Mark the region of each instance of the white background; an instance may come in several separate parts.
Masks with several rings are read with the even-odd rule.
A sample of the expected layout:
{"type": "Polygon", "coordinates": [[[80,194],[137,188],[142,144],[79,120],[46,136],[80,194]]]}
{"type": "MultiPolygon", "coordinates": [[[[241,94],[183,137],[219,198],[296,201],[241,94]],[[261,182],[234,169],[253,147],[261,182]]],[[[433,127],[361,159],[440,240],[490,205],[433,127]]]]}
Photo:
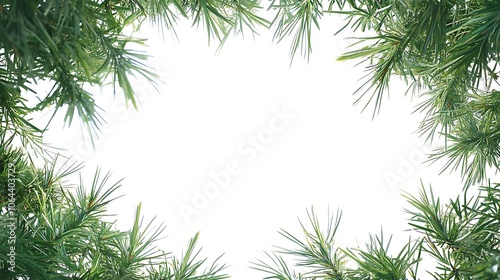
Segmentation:
{"type": "Polygon", "coordinates": [[[165,238],[157,244],[164,250],[179,253],[196,231],[201,231],[202,256],[209,256],[211,260],[223,253],[222,261],[232,266],[226,271],[236,279],[262,279],[264,275],[248,268],[250,261],[255,261],[274,246],[289,244],[276,233],[280,227],[301,235],[297,217],[306,222],[306,209],[312,205],[326,226],[328,209],[334,213],[340,208],[343,215],[337,238],[338,246],[364,246],[370,234],[379,233],[382,226],[387,235],[393,234],[397,245],[407,240],[409,234],[403,207],[408,207],[401,195],[402,190],[418,196],[421,178],[425,186],[432,184],[436,193],[449,197],[459,194],[461,187],[458,173],[438,175],[440,166],[422,163],[422,154],[430,148],[422,144],[415,133],[422,116],[412,111],[421,100],[404,95],[406,89],[396,82],[391,89],[390,97],[383,100],[381,113],[372,120],[371,107],[361,114],[362,106],[352,106],[356,98],[352,94],[360,85],[359,79],[366,74],[362,66],[354,67],[356,62],[337,62],[337,58],[351,42],[343,38],[349,33],[333,36],[343,22],[333,17],[321,21],[321,30],[313,33],[313,52],[309,63],[298,56],[290,68],[287,42],[277,45],[272,42],[272,32],[266,31],[254,39],[250,36],[229,40],[220,53],[216,54],[216,45],[208,46],[205,32],[181,23],[178,30],[179,40],[162,39],[155,28],[144,30],[141,36],[149,38],[147,52],[151,57],[148,62],[162,78],[157,92],[143,80],[134,83],[141,101],[139,111],[127,110],[120,96],[113,97],[111,87],[103,87],[96,97],[108,122],[93,150],[76,124],[69,129],[63,127],[62,121],[53,123],[45,139],[48,143],[67,149],[66,154],[85,162],[84,176],[86,184],[90,187],[93,173],[98,166],[105,171],[112,170],[114,181],[126,177],[118,194],[126,194],[110,206],[110,212],[115,213],[119,228],[128,229],[131,225],[136,205],[142,201],[144,218],[166,223],[165,238]],[[188,221],[182,217],[179,206],[191,204],[196,192],[212,181],[209,172],[220,172],[232,160],[240,163],[241,173],[232,177],[229,185],[208,201],[206,207],[188,221]],[[282,132],[275,133],[273,139],[250,161],[238,151],[238,146],[268,127],[274,116],[273,110],[284,109],[295,116],[282,132]],[[386,176],[396,176],[400,180],[391,185],[387,180],[386,176]]]}

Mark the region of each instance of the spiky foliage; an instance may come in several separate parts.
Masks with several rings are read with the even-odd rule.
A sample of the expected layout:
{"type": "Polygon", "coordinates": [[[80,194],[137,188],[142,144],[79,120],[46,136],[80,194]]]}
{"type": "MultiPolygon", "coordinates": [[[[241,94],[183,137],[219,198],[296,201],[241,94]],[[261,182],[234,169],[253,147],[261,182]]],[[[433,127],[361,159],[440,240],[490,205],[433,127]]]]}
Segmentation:
{"type": "Polygon", "coordinates": [[[197,258],[201,250],[202,249],[196,250],[196,244],[199,236],[198,232],[189,242],[186,250],[179,258],[173,257],[169,258],[165,258],[165,261],[157,266],[151,266],[148,270],[149,275],[147,279],[153,280],[156,279],[181,280],[195,279],[214,280],[219,280],[229,278],[229,275],[221,273],[227,266],[217,264],[220,258],[217,258],[210,266],[206,268],[200,273],[201,270],[208,258],[206,258],[199,260],[197,258]]]}
{"type": "Polygon", "coordinates": [[[500,130],[497,124],[500,89],[498,81],[500,48],[500,2],[496,0],[481,0],[439,1],[435,0],[415,1],[399,1],[391,0],[373,1],[359,0],[347,1],[331,1],[330,11],[344,13],[349,20],[347,24],[351,29],[366,32],[367,36],[355,38],[355,49],[341,56],[339,60],[352,59],[361,59],[366,62],[367,80],[356,92],[359,96],[356,103],[364,102],[365,109],[370,103],[374,108],[374,114],[380,110],[384,94],[388,91],[391,77],[398,76],[409,85],[408,91],[419,97],[420,103],[416,108],[425,114],[420,127],[420,133],[430,140],[440,135],[444,135],[447,144],[434,153],[431,158],[437,160],[443,158],[446,162],[443,169],[460,170],[466,187],[473,184],[486,182],[488,168],[498,169],[500,152],[500,130]]]}
{"type": "Polygon", "coordinates": [[[396,256],[389,254],[391,239],[385,243],[382,230],[380,235],[370,236],[370,241],[366,246],[366,250],[358,249],[345,249],[346,255],[356,263],[359,268],[351,270],[347,273],[347,279],[399,279],[403,280],[412,279],[417,279],[416,276],[418,269],[419,256],[421,243],[410,240],[400,250],[396,256]]]}
{"type": "MultiPolygon", "coordinates": [[[[490,184],[488,177],[499,169],[500,149],[500,127],[498,123],[500,98],[499,71],[500,43],[500,4],[498,0],[421,1],[371,0],[305,1],[283,0],[276,7],[279,12],[274,22],[278,40],[289,34],[295,34],[291,52],[293,56],[301,45],[307,55],[311,50],[311,28],[326,13],[343,14],[347,20],[346,26],[339,28],[363,32],[364,36],[354,38],[353,50],[341,55],[340,60],[359,59],[366,65],[366,80],[355,93],[357,97],[355,104],[364,103],[363,110],[372,105],[374,114],[379,112],[385,95],[389,90],[391,78],[397,77],[406,82],[408,89],[400,94],[411,93],[420,102],[415,109],[425,115],[418,132],[429,141],[442,136],[446,144],[430,155],[430,161],[444,161],[443,170],[458,170],[464,179],[464,195],[444,204],[423,188],[418,198],[407,195],[408,202],[415,208],[407,211],[410,215],[409,224],[419,235],[417,240],[411,240],[394,256],[389,254],[389,243],[384,241],[383,234],[371,236],[366,249],[339,249],[350,263],[357,265],[355,269],[343,268],[342,279],[417,279],[417,270],[422,258],[430,258],[437,266],[421,279],[500,279],[499,247],[499,184],[490,184]],[[483,185],[477,198],[469,198],[467,189],[473,185],[483,185]]],[[[296,273],[284,255],[291,254],[301,259],[304,251],[314,251],[315,245],[283,233],[288,240],[307,246],[305,250],[284,249],[269,255],[270,261],[258,261],[254,267],[267,273],[267,279],[338,279],[323,275],[317,277],[303,273],[296,273]]],[[[310,269],[320,266],[327,268],[317,259],[306,266],[310,269]]],[[[314,235],[319,238],[317,226],[313,226],[313,231],[305,231],[305,236],[314,235]]],[[[331,251],[332,242],[322,248],[331,251]]]]}
{"type": "MultiPolygon", "coordinates": [[[[187,251],[178,259],[156,250],[153,244],[159,237],[164,227],[142,222],[139,205],[131,231],[118,231],[113,223],[105,220],[106,208],[119,184],[104,188],[109,176],[96,172],[89,191],[83,188],[84,179],[75,190],[66,189],[63,179],[78,171],[78,166],[65,165],[57,170],[55,159],[40,169],[34,166],[24,151],[13,147],[19,139],[22,146],[42,147],[40,135],[47,127],[38,128],[32,124],[30,112],[65,110],[65,121],[70,125],[76,116],[86,124],[91,134],[99,129],[102,120],[89,87],[111,84],[114,93],[119,90],[133,107],[137,106],[132,80],[133,75],[141,75],[154,82],[155,74],[143,63],[148,56],[130,47],[146,41],[131,36],[130,32],[146,20],[168,29],[173,29],[178,18],[188,18],[196,25],[203,25],[209,37],[224,43],[231,30],[239,34],[246,28],[256,34],[258,25],[267,26],[268,21],[254,13],[261,6],[257,0],[155,0],[151,1],[93,0],[57,1],[15,0],[0,2],[0,179],[7,188],[0,189],[1,227],[10,230],[0,233],[0,267],[2,276],[42,279],[222,279],[224,266],[214,264],[201,273],[205,259],[197,260],[196,236],[189,242],[187,251]],[[9,271],[12,251],[16,254],[16,272],[9,271]],[[44,93],[37,84],[50,85],[44,93]]],[[[447,144],[431,156],[432,160],[445,160],[444,169],[459,169],[467,187],[479,183],[485,184],[489,168],[499,169],[500,144],[498,66],[500,34],[500,2],[496,0],[421,1],[371,0],[273,0],[268,6],[275,14],[272,24],[277,42],[292,34],[291,57],[300,51],[305,57],[311,54],[312,33],[326,13],[343,13],[349,22],[343,27],[368,33],[355,41],[356,50],[344,54],[340,59],[363,59],[367,64],[367,80],[359,89],[357,103],[372,104],[377,114],[394,75],[401,77],[421,102],[417,108],[425,114],[419,130],[428,140],[443,134],[447,144]]],[[[423,257],[433,258],[438,266],[429,274],[436,279],[499,279],[499,186],[488,184],[476,199],[458,198],[444,205],[423,188],[419,198],[408,195],[408,201],[415,209],[409,210],[411,227],[420,235],[417,240],[411,240],[394,256],[389,253],[389,246],[382,234],[372,236],[365,249],[339,249],[333,244],[340,217],[329,218],[326,232],[322,231],[314,211],[308,213],[312,231],[301,224],[305,235],[305,242],[286,231],[280,233],[295,245],[294,249],[282,248],[268,255],[271,265],[262,260],[254,264],[256,268],[269,274],[269,279],[417,279],[418,264],[423,257]],[[297,257],[295,266],[289,266],[289,256],[297,257]],[[356,268],[345,266],[350,261],[356,268]]]]}
{"type": "Polygon", "coordinates": [[[317,216],[312,208],[307,212],[311,230],[299,221],[304,237],[303,239],[298,238],[285,230],[280,230],[279,234],[292,243],[293,248],[278,247],[277,251],[270,253],[266,253],[268,260],[260,260],[253,263],[253,268],[266,273],[271,276],[264,279],[296,280],[294,279],[335,279],[340,280],[345,278],[346,269],[344,265],[345,263],[345,254],[336,247],[334,238],[340,222],[341,215],[339,212],[334,220],[333,215],[329,217],[326,230],[322,230],[317,216]],[[292,257],[295,265],[290,267],[287,257],[292,257]]]}
{"type": "Polygon", "coordinates": [[[419,198],[407,194],[408,202],[413,206],[413,210],[406,210],[410,215],[409,224],[419,233],[423,236],[423,250],[434,259],[437,266],[432,275],[435,279],[500,279],[499,261],[500,251],[500,184],[488,184],[480,188],[480,194],[476,197],[467,198],[467,192],[443,205],[438,198],[434,197],[432,190],[421,189],[419,198]]]}
{"type": "Polygon", "coordinates": [[[222,279],[226,277],[221,271],[226,267],[215,264],[202,272],[206,259],[198,260],[198,254],[194,254],[197,236],[189,243],[187,252],[181,257],[181,265],[176,258],[157,249],[155,244],[160,239],[164,228],[163,224],[154,225],[155,220],[145,221],[140,214],[141,205],[137,207],[134,221],[130,230],[125,231],[117,229],[114,222],[110,220],[107,206],[118,197],[114,194],[120,186],[120,181],[109,186],[110,173],[104,174],[97,170],[90,186],[86,188],[84,179],[73,189],[69,183],[69,178],[81,167],[65,163],[56,169],[57,159],[51,164],[39,169],[28,160],[20,149],[9,149],[3,142],[0,160],[0,185],[7,187],[0,189],[0,269],[0,279],[177,279],[222,279]],[[169,275],[163,273],[165,267],[169,268],[169,275]]]}
{"type": "Polygon", "coordinates": [[[293,36],[290,52],[292,58],[299,52],[308,58],[312,51],[312,33],[321,26],[321,18],[330,13],[342,14],[348,22],[339,31],[346,30],[362,32],[363,36],[353,38],[352,50],[340,56],[339,60],[357,59],[362,61],[366,68],[365,80],[355,93],[357,97],[355,104],[362,103],[363,110],[372,105],[374,117],[379,111],[385,94],[389,92],[390,82],[393,77],[398,77],[408,85],[408,90],[399,94],[411,92],[419,101],[415,111],[423,112],[424,116],[418,131],[430,141],[443,134],[447,144],[439,149],[431,156],[431,160],[445,159],[443,170],[449,169],[460,170],[466,187],[478,183],[486,183],[489,168],[498,169],[500,153],[500,129],[497,123],[500,94],[499,76],[500,38],[500,0],[467,0],[449,1],[427,0],[422,1],[378,0],[331,0],[327,1],[309,0],[273,0],[269,7],[275,14],[272,25],[275,30],[275,38],[278,42],[289,36],[293,36]]]}
{"type": "Polygon", "coordinates": [[[54,1],[13,0],[0,2],[0,131],[7,130],[21,139],[25,145],[39,139],[45,127],[38,128],[32,125],[29,113],[37,111],[50,110],[55,114],[58,110],[65,109],[65,121],[70,125],[76,116],[85,123],[90,130],[90,135],[100,128],[102,121],[90,87],[111,84],[112,92],[122,91],[127,101],[134,107],[138,106],[131,80],[133,76],[140,75],[154,83],[156,76],[144,63],[148,56],[136,50],[138,45],[144,44],[145,40],[131,36],[131,30],[138,28],[143,21],[148,20],[162,29],[173,29],[177,19],[181,17],[191,19],[195,25],[203,25],[209,37],[223,41],[230,31],[242,32],[247,27],[254,31],[256,25],[267,25],[267,21],[254,13],[259,7],[255,0],[215,1],[173,1],[155,0],[151,1],[93,0],[54,1]],[[43,87],[36,85],[42,83],[43,87]]]}
{"type": "Polygon", "coordinates": [[[370,237],[365,249],[357,248],[339,248],[334,241],[334,236],[339,226],[340,214],[334,222],[330,217],[327,222],[326,231],[322,230],[316,214],[311,210],[308,214],[312,230],[300,225],[305,237],[301,239],[283,230],[279,231],[281,235],[293,243],[296,248],[278,248],[274,253],[267,253],[268,258],[253,263],[253,268],[266,273],[265,279],[293,280],[302,279],[382,280],[391,279],[405,280],[410,279],[454,279],[458,280],[473,279],[500,279],[500,184],[482,186],[478,197],[469,198],[465,194],[442,204],[439,198],[434,197],[431,189],[421,188],[419,198],[406,194],[407,201],[412,207],[406,210],[409,215],[408,222],[416,238],[410,240],[392,255],[390,247],[391,239],[385,241],[383,232],[370,237]],[[423,260],[436,267],[423,267],[427,272],[419,277],[419,269],[423,260]]]}

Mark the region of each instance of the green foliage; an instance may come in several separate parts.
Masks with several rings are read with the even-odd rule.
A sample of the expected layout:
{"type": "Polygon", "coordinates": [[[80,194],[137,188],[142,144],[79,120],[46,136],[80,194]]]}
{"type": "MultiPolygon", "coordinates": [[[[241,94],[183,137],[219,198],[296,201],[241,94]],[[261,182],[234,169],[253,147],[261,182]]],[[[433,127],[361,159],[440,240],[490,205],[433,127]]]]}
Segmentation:
{"type": "Polygon", "coordinates": [[[295,245],[297,249],[280,248],[272,253],[266,253],[270,261],[259,260],[252,267],[269,275],[265,279],[343,279],[347,280],[362,279],[380,280],[391,279],[440,279],[500,279],[500,184],[493,185],[489,184],[481,188],[478,197],[468,198],[466,194],[451,200],[446,204],[442,204],[439,198],[435,198],[431,190],[427,191],[423,186],[418,198],[406,194],[407,201],[413,208],[405,210],[409,215],[408,223],[418,238],[411,239],[393,256],[389,251],[391,240],[385,242],[383,231],[378,235],[371,236],[365,250],[358,248],[340,248],[335,245],[334,239],[340,220],[340,214],[334,222],[330,217],[327,222],[326,233],[323,233],[314,210],[308,213],[312,231],[300,224],[305,236],[302,240],[281,229],[280,234],[295,245]],[[435,267],[425,267],[427,274],[421,278],[418,277],[419,265],[423,259],[432,259],[435,267]],[[306,272],[296,273],[294,267],[306,272]],[[293,256],[292,260],[286,259],[287,254],[293,256]]]}
{"type": "Polygon", "coordinates": [[[410,279],[417,279],[416,276],[420,257],[421,243],[410,240],[400,251],[397,256],[393,257],[389,254],[390,240],[386,244],[384,241],[383,231],[379,236],[370,236],[370,242],[366,246],[366,250],[356,249],[345,249],[346,255],[356,263],[359,268],[351,270],[347,273],[349,279],[399,279],[403,280],[410,279]]]}
{"type": "Polygon", "coordinates": [[[196,260],[196,259],[201,250],[195,250],[196,245],[199,234],[198,232],[189,242],[186,252],[182,254],[180,258],[173,257],[169,259],[167,259],[157,267],[151,267],[148,271],[149,275],[149,279],[173,279],[171,280],[196,279],[217,280],[230,278],[228,275],[220,273],[227,267],[224,265],[218,265],[217,262],[219,261],[220,257],[215,260],[212,265],[199,274],[199,271],[206,261],[208,259],[196,260]]]}
{"type": "Polygon", "coordinates": [[[312,28],[315,27],[319,29],[319,20],[323,14],[323,10],[321,1],[315,0],[298,1],[290,0],[273,0],[269,8],[276,10],[276,15],[272,23],[276,30],[273,38],[279,42],[294,33],[292,44],[290,51],[290,55],[292,60],[298,50],[300,50],[303,56],[309,57],[312,51],[311,38],[312,28]]]}
{"type": "Polygon", "coordinates": [[[219,259],[203,271],[207,259],[199,259],[199,252],[196,248],[197,235],[189,242],[187,251],[178,258],[157,250],[155,244],[164,229],[163,225],[155,226],[153,220],[146,222],[140,217],[140,204],[137,208],[134,223],[129,231],[116,230],[113,222],[107,221],[107,205],[115,199],[113,195],[119,187],[119,182],[108,187],[109,174],[103,175],[98,169],[88,191],[84,186],[83,178],[76,189],[72,189],[63,181],[82,167],[64,163],[61,168],[56,168],[57,159],[46,153],[42,138],[54,115],[61,110],[65,111],[65,122],[70,126],[77,117],[85,124],[91,137],[95,136],[104,121],[100,115],[101,110],[95,102],[91,87],[110,85],[114,95],[121,90],[127,102],[137,109],[137,103],[132,78],[142,76],[154,84],[158,77],[144,64],[149,55],[133,49],[145,44],[145,40],[131,36],[145,20],[172,31],[179,17],[192,20],[194,25],[203,25],[209,37],[224,42],[230,32],[243,33],[247,27],[255,34],[257,26],[268,26],[268,21],[254,13],[259,7],[258,2],[253,0],[208,1],[148,0],[91,0],[57,1],[13,0],[0,2],[0,184],[7,187],[0,190],[0,226],[10,230],[0,232],[0,278],[47,279],[222,279],[229,277],[222,273],[226,265],[218,265],[219,259]],[[53,114],[45,127],[34,127],[30,114],[41,111],[53,114]],[[41,168],[31,161],[32,152],[43,155],[46,164],[41,168]],[[10,252],[15,252],[15,265],[10,265],[11,257],[10,252]]]}
{"type": "Polygon", "coordinates": [[[0,160],[0,185],[7,186],[0,191],[0,228],[9,230],[0,230],[0,279],[9,279],[16,277],[36,279],[194,279],[188,277],[201,277],[198,279],[223,279],[227,276],[221,273],[225,266],[213,265],[205,272],[200,272],[207,259],[197,260],[198,254],[193,255],[198,235],[190,241],[187,252],[182,258],[182,262],[157,249],[155,243],[159,240],[164,229],[162,224],[154,226],[155,219],[145,222],[140,214],[141,205],[137,207],[134,222],[130,230],[124,231],[116,229],[114,222],[107,221],[107,205],[119,197],[113,196],[120,186],[120,181],[108,187],[110,173],[103,175],[97,169],[89,190],[85,188],[83,178],[75,190],[69,187],[67,178],[78,171],[81,167],[65,163],[56,170],[57,160],[41,169],[35,168],[19,149],[13,150],[1,144],[3,151],[0,160]],[[168,278],[162,273],[166,266],[169,272],[168,278]],[[16,256],[13,260],[9,255],[13,251],[16,256]]]}
{"type": "MultiPolygon", "coordinates": [[[[500,152],[499,127],[496,123],[496,107],[499,96],[498,70],[498,58],[500,54],[500,2],[495,0],[455,1],[396,1],[392,0],[376,1],[363,0],[344,3],[337,3],[349,20],[348,25],[355,30],[367,31],[370,35],[356,39],[355,45],[363,45],[341,56],[339,60],[352,59],[363,59],[367,64],[368,80],[355,92],[360,95],[356,103],[366,100],[365,108],[370,104],[374,105],[374,114],[380,110],[384,94],[389,88],[391,76],[398,76],[409,85],[409,89],[422,100],[416,110],[426,113],[420,127],[420,132],[431,140],[439,135],[444,135],[447,144],[431,156],[432,161],[443,158],[447,161],[443,169],[459,169],[464,179],[466,187],[478,183],[486,183],[488,167],[497,169],[500,152]]],[[[330,9],[334,13],[335,4],[330,9]]]]}
{"type": "Polygon", "coordinates": [[[126,100],[136,109],[137,102],[131,80],[131,76],[142,76],[154,83],[157,77],[144,63],[148,56],[131,48],[130,45],[142,45],[146,41],[130,35],[132,29],[137,29],[145,19],[155,24],[161,24],[162,28],[173,29],[179,16],[192,19],[196,25],[203,24],[210,38],[214,37],[223,42],[230,30],[242,31],[246,25],[254,31],[255,25],[267,25],[267,21],[253,13],[260,6],[253,0],[216,1],[196,0],[189,1],[141,0],[128,1],[112,0],[41,1],[25,0],[13,0],[0,2],[0,130],[7,130],[25,142],[32,141],[43,132],[44,128],[34,127],[30,122],[29,113],[44,110],[52,110],[53,114],[64,108],[67,125],[71,124],[76,114],[87,126],[92,136],[96,133],[103,121],[98,107],[90,90],[90,86],[112,84],[114,94],[119,90],[123,92],[126,100]],[[41,92],[37,84],[43,82],[51,87],[47,92],[41,92]]]}
{"type": "Polygon", "coordinates": [[[299,221],[303,232],[305,241],[303,241],[286,231],[281,229],[280,234],[288,240],[292,242],[296,249],[279,248],[279,250],[271,254],[267,253],[268,258],[272,261],[273,266],[262,260],[253,263],[255,269],[272,275],[264,279],[278,279],[282,280],[289,279],[344,279],[345,270],[344,266],[345,260],[345,255],[335,247],[334,240],[335,234],[339,225],[341,215],[339,212],[335,219],[330,215],[325,233],[321,230],[319,221],[312,207],[311,211],[307,213],[312,230],[310,231],[299,221]],[[294,256],[296,261],[295,265],[303,272],[297,272],[288,265],[282,255],[294,256]]]}
{"type": "Polygon", "coordinates": [[[409,240],[394,256],[389,251],[391,240],[385,241],[383,233],[371,236],[366,248],[338,248],[333,241],[342,215],[330,216],[324,232],[312,208],[308,215],[311,230],[302,224],[303,240],[284,230],[279,233],[294,245],[294,249],[280,248],[252,266],[270,276],[265,279],[416,279],[421,259],[432,258],[437,266],[425,276],[437,279],[500,279],[500,185],[487,182],[490,169],[499,170],[500,146],[500,95],[498,62],[500,54],[500,0],[407,1],[381,0],[273,0],[267,6],[274,14],[272,22],[255,13],[262,8],[258,0],[77,0],[68,1],[6,0],[0,2],[0,184],[10,187],[0,189],[0,227],[10,229],[0,233],[0,276],[39,279],[226,279],[225,265],[218,265],[219,258],[202,271],[207,259],[199,259],[196,247],[198,235],[191,239],[185,252],[178,258],[157,249],[155,245],[165,227],[142,220],[138,205],[132,228],[128,231],[117,230],[113,222],[107,220],[107,205],[113,201],[120,182],[107,187],[110,176],[97,170],[89,189],[84,188],[83,177],[76,189],[70,189],[65,179],[79,171],[80,166],[65,163],[56,169],[57,158],[50,158],[41,169],[32,162],[29,148],[43,152],[42,134],[48,127],[34,127],[31,113],[65,111],[65,121],[70,126],[77,117],[87,126],[90,137],[97,133],[103,121],[91,87],[110,85],[114,94],[121,92],[132,107],[138,108],[132,79],[140,75],[155,84],[157,77],[145,63],[148,55],[133,49],[147,41],[130,35],[146,21],[175,32],[175,23],[182,18],[192,20],[194,26],[203,26],[209,38],[224,43],[230,34],[257,33],[260,26],[275,28],[274,39],[279,42],[292,35],[291,59],[299,52],[308,58],[312,51],[312,32],[320,27],[320,19],[329,13],[343,14],[348,22],[340,30],[348,28],[368,35],[354,39],[354,49],[341,56],[339,60],[360,59],[366,64],[367,79],[355,93],[358,97],[355,103],[365,103],[363,110],[371,104],[377,114],[394,75],[407,83],[408,89],[420,102],[415,110],[425,113],[418,131],[430,141],[443,135],[447,144],[429,157],[431,161],[445,161],[443,169],[460,170],[465,183],[464,195],[444,204],[429,191],[422,189],[418,198],[407,194],[409,223],[418,238],[409,240]],[[479,197],[468,198],[467,187],[481,183],[479,197]],[[16,273],[9,270],[13,243],[16,255],[16,273]],[[48,91],[39,89],[49,84],[48,91]]]}
{"type": "MultiPolygon", "coordinates": [[[[498,171],[500,154],[500,128],[498,122],[500,98],[498,60],[500,53],[500,2],[495,0],[455,1],[404,1],[384,0],[380,1],[362,0],[329,1],[328,10],[322,10],[323,2],[282,0],[277,6],[278,14],[273,22],[276,28],[275,38],[281,39],[295,32],[291,50],[292,57],[299,48],[308,55],[311,50],[311,22],[319,28],[318,21],[324,13],[337,13],[346,16],[347,24],[339,30],[348,29],[365,32],[365,36],[356,38],[352,50],[342,55],[338,60],[361,59],[366,65],[367,79],[355,93],[358,97],[354,104],[365,102],[363,110],[372,104],[375,114],[379,112],[385,92],[389,90],[391,78],[395,76],[405,81],[409,91],[421,101],[416,110],[425,114],[418,131],[430,141],[443,134],[447,144],[429,157],[431,161],[446,160],[443,169],[460,170],[467,188],[472,185],[486,182],[490,169],[498,171]]],[[[498,279],[500,275],[498,263],[499,249],[498,221],[499,214],[498,185],[492,186],[488,183],[488,187],[481,187],[481,196],[475,199],[458,198],[445,205],[422,188],[419,200],[409,195],[407,200],[417,210],[407,211],[411,216],[409,225],[420,234],[419,240],[410,240],[395,257],[388,254],[389,244],[384,242],[383,234],[372,236],[365,250],[357,249],[334,249],[333,237],[320,247],[333,259],[332,250],[358,265],[354,270],[341,265],[336,267],[343,273],[333,277],[329,274],[315,275],[294,272],[283,254],[304,258],[304,252],[317,251],[315,243],[303,242],[282,230],[281,235],[299,245],[300,250],[285,249],[268,255],[271,264],[261,261],[255,264],[255,268],[268,274],[270,279],[417,279],[418,265],[423,257],[433,258],[438,264],[437,271],[430,273],[436,279],[498,279]]],[[[308,262],[299,262],[295,266],[321,270],[330,267],[317,255],[308,262]]],[[[306,239],[322,237],[315,215],[309,218],[313,227],[312,233],[305,230],[306,239]]]]}
{"type": "Polygon", "coordinates": [[[15,135],[25,144],[40,146],[39,136],[46,129],[34,127],[31,123],[29,113],[44,110],[65,110],[65,120],[70,125],[76,113],[87,126],[92,137],[104,121],[89,87],[111,84],[114,92],[121,91],[132,106],[138,107],[131,79],[135,75],[143,76],[154,83],[157,77],[144,63],[148,55],[132,49],[146,41],[131,36],[130,31],[138,28],[146,20],[175,32],[175,24],[180,17],[192,20],[194,25],[204,27],[209,39],[214,38],[223,44],[231,33],[243,33],[246,28],[255,34],[260,26],[275,28],[274,39],[279,42],[292,35],[291,58],[298,52],[307,57],[312,53],[312,30],[319,29],[321,18],[327,13],[337,13],[346,16],[347,25],[338,28],[366,32],[366,36],[357,38],[352,46],[357,48],[342,55],[339,59],[361,59],[367,63],[367,79],[356,92],[358,98],[355,103],[365,102],[365,108],[372,103],[375,115],[380,110],[384,94],[389,88],[391,77],[398,76],[405,81],[420,101],[417,110],[425,114],[419,131],[430,140],[443,134],[447,143],[430,157],[434,162],[444,158],[444,169],[460,170],[466,187],[479,183],[485,183],[489,169],[498,168],[500,151],[500,133],[495,111],[498,106],[498,59],[500,52],[500,4],[499,0],[449,1],[342,0],[322,1],[273,0],[267,5],[274,19],[270,22],[256,12],[262,8],[258,0],[180,0],[129,1],[108,0],[48,1],[3,1],[0,7],[0,118],[0,129],[15,135]],[[51,85],[51,89],[43,94],[36,85],[42,81],[51,85]]]}
{"type": "Polygon", "coordinates": [[[476,198],[468,198],[466,193],[461,197],[451,200],[445,205],[441,204],[439,198],[435,198],[432,191],[428,192],[422,187],[419,198],[407,195],[408,201],[416,210],[407,210],[411,217],[409,223],[414,229],[423,236],[424,242],[423,250],[436,260],[437,266],[437,272],[432,273],[435,279],[485,279],[486,275],[490,275],[492,280],[500,277],[500,271],[495,266],[500,255],[500,184],[493,185],[489,184],[480,188],[481,192],[476,198]]]}

